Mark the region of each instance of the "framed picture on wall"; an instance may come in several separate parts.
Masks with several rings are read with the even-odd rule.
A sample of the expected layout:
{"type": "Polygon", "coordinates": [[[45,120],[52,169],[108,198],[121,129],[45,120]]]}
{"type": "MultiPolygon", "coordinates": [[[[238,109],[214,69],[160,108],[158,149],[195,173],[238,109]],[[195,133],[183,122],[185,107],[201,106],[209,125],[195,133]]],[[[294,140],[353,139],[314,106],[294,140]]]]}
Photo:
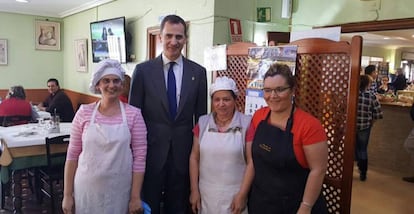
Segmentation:
{"type": "Polygon", "coordinates": [[[82,72],[87,72],[88,59],[87,58],[87,39],[77,39],[74,44],[75,52],[75,62],[77,71],[82,72]]]}
{"type": "Polygon", "coordinates": [[[36,20],[35,23],[35,49],[40,50],[60,50],[60,22],[44,21],[36,20]]]}
{"type": "Polygon", "coordinates": [[[8,61],[8,54],[7,43],[7,39],[0,39],[0,65],[7,65],[8,61]]]}
{"type": "Polygon", "coordinates": [[[257,8],[257,22],[271,22],[271,7],[259,7],[261,8],[257,8]]]}

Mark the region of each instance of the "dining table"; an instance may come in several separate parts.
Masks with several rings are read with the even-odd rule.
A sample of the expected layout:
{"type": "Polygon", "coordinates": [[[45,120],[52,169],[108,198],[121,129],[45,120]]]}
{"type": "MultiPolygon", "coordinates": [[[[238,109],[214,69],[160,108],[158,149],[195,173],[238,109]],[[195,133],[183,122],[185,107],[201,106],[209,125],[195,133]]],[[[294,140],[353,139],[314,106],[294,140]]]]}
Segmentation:
{"type": "Polygon", "coordinates": [[[32,111],[36,112],[38,117],[37,119],[39,120],[40,119],[46,120],[51,118],[51,113],[44,110],[40,110],[38,106],[36,105],[32,105],[32,111]]]}
{"type": "Polygon", "coordinates": [[[39,118],[46,119],[50,119],[51,118],[51,114],[49,112],[45,111],[39,111],[41,110],[37,111],[37,113],[39,116],[39,118]]]}
{"type": "MultiPolygon", "coordinates": [[[[7,127],[0,127],[1,148],[2,152],[0,159],[1,168],[0,173],[1,184],[11,183],[11,193],[13,209],[13,213],[21,213],[22,201],[21,192],[22,194],[21,179],[21,175],[23,170],[45,166],[47,165],[46,152],[46,137],[55,137],[70,134],[72,124],[67,122],[60,123],[58,133],[55,128],[54,130],[48,120],[43,120],[38,123],[32,123],[7,127]]],[[[67,146],[63,145],[54,152],[64,152],[67,150],[67,146]]],[[[3,191],[0,192],[4,195],[3,191]]]]}

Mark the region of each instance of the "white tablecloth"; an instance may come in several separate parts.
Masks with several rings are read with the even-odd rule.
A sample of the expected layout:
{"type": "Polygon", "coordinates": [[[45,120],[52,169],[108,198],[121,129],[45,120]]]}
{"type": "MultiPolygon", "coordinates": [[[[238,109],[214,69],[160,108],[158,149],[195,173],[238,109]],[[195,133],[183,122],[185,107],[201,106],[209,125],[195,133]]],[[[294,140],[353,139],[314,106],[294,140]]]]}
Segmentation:
{"type": "Polygon", "coordinates": [[[39,118],[48,119],[52,118],[51,117],[51,114],[49,112],[43,111],[37,111],[37,112],[39,116],[39,118]]]}
{"type": "Polygon", "coordinates": [[[45,145],[45,137],[52,137],[70,134],[71,128],[72,123],[60,123],[60,133],[49,133],[45,126],[41,127],[38,123],[31,123],[29,124],[19,125],[15,126],[5,127],[0,128],[0,137],[4,139],[7,144],[8,148],[29,146],[36,145],[45,145]]]}

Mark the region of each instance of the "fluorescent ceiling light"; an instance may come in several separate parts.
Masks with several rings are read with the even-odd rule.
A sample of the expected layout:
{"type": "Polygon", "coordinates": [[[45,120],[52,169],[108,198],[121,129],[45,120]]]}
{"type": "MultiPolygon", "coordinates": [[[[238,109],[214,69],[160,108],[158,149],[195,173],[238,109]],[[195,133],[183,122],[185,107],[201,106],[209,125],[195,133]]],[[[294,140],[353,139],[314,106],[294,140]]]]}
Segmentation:
{"type": "Polygon", "coordinates": [[[24,3],[28,3],[30,1],[28,0],[16,0],[16,2],[24,3]]]}

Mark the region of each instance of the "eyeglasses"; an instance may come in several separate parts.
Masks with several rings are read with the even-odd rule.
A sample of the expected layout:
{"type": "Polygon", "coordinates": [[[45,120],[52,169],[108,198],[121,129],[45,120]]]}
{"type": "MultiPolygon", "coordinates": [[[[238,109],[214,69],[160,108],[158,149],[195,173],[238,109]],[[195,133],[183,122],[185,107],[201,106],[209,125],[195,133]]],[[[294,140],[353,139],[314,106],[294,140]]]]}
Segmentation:
{"type": "Polygon", "coordinates": [[[292,87],[288,86],[286,87],[282,87],[272,88],[274,89],[270,88],[263,88],[263,92],[266,94],[271,94],[273,92],[277,95],[279,95],[291,88],[292,87]]]}

